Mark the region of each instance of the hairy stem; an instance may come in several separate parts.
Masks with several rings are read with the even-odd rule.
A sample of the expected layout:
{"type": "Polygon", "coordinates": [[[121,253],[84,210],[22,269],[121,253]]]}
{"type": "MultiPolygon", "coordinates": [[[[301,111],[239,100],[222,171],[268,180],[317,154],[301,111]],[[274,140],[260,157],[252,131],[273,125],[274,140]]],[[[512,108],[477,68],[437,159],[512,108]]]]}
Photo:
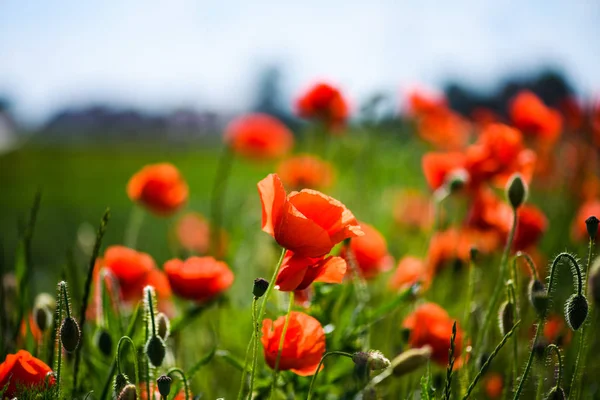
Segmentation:
{"type": "Polygon", "coordinates": [[[352,354],[346,352],[336,351],[331,351],[324,354],[319,363],[316,371],[311,380],[307,397],[307,400],[311,399],[315,381],[316,381],[319,372],[325,359],[330,356],[335,355],[337,355],[347,357],[352,359],[352,354]]]}
{"type": "Polygon", "coordinates": [[[294,302],[294,292],[290,292],[289,298],[289,302],[285,320],[284,325],[280,339],[278,347],[278,351],[276,359],[275,366],[273,372],[272,383],[270,392],[269,397],[270,399],[275,389],[277,380],[279,373],[279,366],[284,344],[285,342],[285,338],[289,324],[290,316],[294,302]]]}

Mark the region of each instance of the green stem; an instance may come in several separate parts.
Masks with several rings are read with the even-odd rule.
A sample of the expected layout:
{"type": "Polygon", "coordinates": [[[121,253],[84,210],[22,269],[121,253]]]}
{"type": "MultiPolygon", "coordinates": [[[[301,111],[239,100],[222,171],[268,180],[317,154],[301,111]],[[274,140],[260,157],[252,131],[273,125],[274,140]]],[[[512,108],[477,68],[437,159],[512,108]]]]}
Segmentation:
{"type": "MultiPolygon", "coordinates": [[[[254,382],[254,378],[257,365],[258,353],[258,346],[260,331],[260,326],[257,317],[257,298],[254,297],[252,307],[253,333],[252,337],[253,343],[253,352],[251,377],[250,381],[249,398],[251,398],[253,390],[254,382]]],[[[246,371],[245,370],[241,372],[244,375],[246,371]]]]}
{"type": "Polygon", "coordinates": [[[252,318],[253,324],[252,335],[250,340],[248,344],[244,360],[244,368],[242,372],[241,378],[240,389],[239,388],[237,399],[240,400],[243,398],[243,394],[244,390],[246,374],[248,367],[249,361],[250,363],[249,357],[250,351],[254,346],[256,335],[255,336],[256,331],[255,326],[256,322],[255,319],[257,299],[255,296],[252,303],[252,318]]]}
{"type": "Polygon", "coordinates": [[[536,332],[531,348],[526,366],[514,396],[513,399],[515,400],[519,399],[521,393],[524,387],[525,381],[526,381],[532,365],[534,354],[535,345],[536,346],[542,331],[543,331],[545,320],[543,317],[539,322],[536,328],[536,332]]]}
{"type": "Polygon", "coordinates": [[[66,313],[67,318],[71,318],[70,305],[69,298],[67,290],[67,285],[65,281],[61,282],[61,290],[66,313]]]}
{"type": "Polygon", "coordinates": [[[120,374],[122,373],[120,360],[121,358],[121,348],[124,342],[128,342],[132,351],[134,361],[134,365],[135,383],[139,385],[139,370],[136,350],[135,345],[132,339],[128,336],[122,336],[118,343],[116,358],[115,360],[116,362],[117,373],[120,374]]]}
{"type": "Polygon", "coordinates": [[[454,354],[455,350],[456,328],[456,321],[454,321],[452,328],[452,333],[450,341],[450,346],[449,350],[448,363],[446,377],[446,381],[443,399],[449,400],[451,395],[451,386],[452,380],[453,370],[455,359],[454,354]]]}
{"type": "Polygon", "coordinates": [[[514,333],[522,321],[518,320],[509,332],[505,335],[497,346],[487,359],[478,372],[474,379],[469,386],[463,400],[468,399],[476,385],[479,380],[493,360],[508,340],[514,333]]]}
{"type": "Polygon", "coordinates": [[[57,398],[61,399],[60,398],[60,391],[61,387],[60,382],[61,378],[62,358],[62,346],[60,336],[60,330],[63,311],[62,287],[65,283],[60,281],[58,290],[59,292],[57,297],[58,305],[57,304],[58,310],[55,319],[55,333],[56,341],[55,350],[57,353],[57,364],[55,368],[56,372],[56,384],[58,389],[57,398]]]}
{"type": "Polygon", "coordinates": [[[225,146],[220,156],[216,174],[212,189],[211,204],[210,248],[210,253],[216,257],[221,249],[221,229],[223,217],[223,208],[225,201],[225,197],[227,185],[232,169],[234,153],[228,146],[225,146]]]}
{"type": "Polygon", "coordinates": [[[546,355],[548,356],[551,351],[554,351],[556,355],[557,359],[558,371],[557,378],[555,386],[560,387],[562,383],[563,373],[563,362],[561,353],[559,348],[555,344],[551,344],[547,346],[546,351],[546,355]]]}
{"type": "MultiPolygon", "coordinates": [[[[573,373],[571,382],[570,391],[570,397],[574,400],[578,400],[580,396],[580,392],[578,383],[579,379],[578,373],[580,366],[581,362],[580,362],[582,353],[585,346],[586,331],[586,325],[589,323],[584,323],[579,334],[579,339],[578,344],[577,355],[573,373]]],[[[584,287],[587,287],[587,281],[593,253],[594,241],[591,237],[588,244],[588,254],[586,266],[584,273],[584,287]]]]}
{"type": "Polygon", "coordinates": [[[145,217],[145,213],[143,209],[139,206],[134,204],[130,214],[126,229],[125,236],[124,245],[135,250],[137,242],[142,225],[145,217]]]}
{"type": "MultiPolygon", "coordinates": [[[[517,300],[515,287],[513,282],[510,280],[507,286],[508,293],[509,303],[511,303],[513,308],[513,314],[515,319],[519,321],[519,312],[517,300]]],[[[519,367],[518,358],[518,342],[515,338],[513,341],[513,385],[517,381],[518,377],[518,365],[519,367]]]]}
{"type": "Polygon", "coordinates": [[[260,336],[260,329],[266,310],[266,305],[274,286],[281,267],[286,252],[286,248],[282,248],[281,254],[266,291],[265,290],[264,298],[261,304],[257,319],[256,316],[256,302],[254,302],[253,307],[254,337],[254,344],[252,368],[251,374],[249,395],[251,398],[253,389],[258,356],[258,344],[260,336]]]}
{"type": "Polygon", "coordinates": [[[294,302],[294,292],[292,291],[289,296],[289,302],[285,320],[283,328],[278,347],[278,351],[276,359],[275,366],[273,372],[272,383],[269,398],[270,399],[276,387],[276,383],[278,378],[279,372],[279,366],[284,344],[285,342],[285,338],[289,324],[290,316],[294,302]]]}
{"type": "MultiPolygon", "coordinates": [[[[189,388],[187,379],[184,372],[179,368],[171,368],[167,373],[168,377],[169,376],[174,373],[178,373],[180,376],[183,382],[184,386],[185,400],[189,400],[189,388]]],[[[177,397],[177,393],[175,393],[173,398],[177,397]]]]}
{"type": "Polygon", "coordinates": [[[156,336],[156,326],[155,319],[154,306],[154,302],[153,289],[149,288],[146,291],[147,300],[148,308],[147,312],[151,322],[152,330],[152,336],[156,336]]]}
{"type": "Polygon", "coordinates": [[[500,262],[500,273],[498,278],[485,316],[484,323],[479,332],[475,345],[478,346],[478,352],[481,356],[484,350],[483,341],[486,336],[487,332],[495,314],[498,301],[499,301],[500,294],[505,283],[505,278],[507,267],[508,259],[514,238],[518,221],[517,214],[517,210],[513,208],[513,215],[512,226],[500,262]]]}
{"type": "MultiPolygon", "coordinates": [[[[104,400],[108,393],[111,381],[115,371],[116,367],[116,357],[111,364],[108,376],[103,388],[102,393],[98,400],[104,400]]],[[[126,334],[127,337],[132,337],[135,331],[135,327],[137,326],[137,322],[140,312],[140,304],[138,303],[133,314],[129,325],[126,334]]]]}
{"type": "Polygon", "coordinates": [[[322,357],[314,374],[311,380],[307,397],[307,400],[311,400],[314,384],[315,382],[319,372],[323,363],[326,358],[332,355],[337,355],[347,357],[351,359],[353,358],[352,354],[346,352],[336,351],[331,351],[326,353],[322,356],[322,357]]]}

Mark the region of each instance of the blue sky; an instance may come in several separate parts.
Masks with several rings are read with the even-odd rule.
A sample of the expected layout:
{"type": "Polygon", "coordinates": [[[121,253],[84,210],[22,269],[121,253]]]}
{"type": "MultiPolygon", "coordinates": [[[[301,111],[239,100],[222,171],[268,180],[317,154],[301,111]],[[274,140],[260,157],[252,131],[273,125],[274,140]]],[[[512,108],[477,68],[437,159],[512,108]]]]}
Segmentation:
{"type": "Polygon", "coordinates": [[[578,89],[586,96],[600,93],[600,2],[596,0],[562,1],[551,0],[513,1],[451,0],[395,1],[309,0],[293,2],[270,0],[243,1],[137,0],[51,0],[0,0],[0,92],[9,94],[20,117],[39,121],[63,105],[100,100],[109,100],[150,109],[184,106],[204,106],[231,111],[241,110],[251,104],[257,76],[263,66],[275,63],[284,69],[286,95],[291,97],[315,79],[324,78],[340,85],[355,104],[377,89],[395,93],[416,83],[436,87],[449,78],[458,78],[484,89],[509,73],[533,71],[541,65],[559,66],[567,71],[578,89]]]}

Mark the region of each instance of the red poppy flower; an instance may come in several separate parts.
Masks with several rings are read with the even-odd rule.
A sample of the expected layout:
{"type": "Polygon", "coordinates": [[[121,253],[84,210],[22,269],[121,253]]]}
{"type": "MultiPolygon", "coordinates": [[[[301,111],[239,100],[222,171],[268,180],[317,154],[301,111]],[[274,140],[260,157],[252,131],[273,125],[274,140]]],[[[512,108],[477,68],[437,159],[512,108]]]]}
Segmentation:
{"type": "Polygon", "coordinates": [[[479,128],[484,129],[490,125],[500,122],[501,120],[500,116],[490,109],[483,107],[477,107],[471,112],[470,117],[472,120],[479,128]]]}
{"type": "MultiPolygon", "coordinates": [[[[211,227],[209,222],[202,214],[195,212],[190,212],[179,218],[176,224],[174,232],[178,242],[185,250],[202,255],[208,253],[210,249],[210,231],[211,227]]],[[[221,247],[217,252],[217,257],[223,257],[227,251],[228,236],[225,230],[221,228],[221,239],[220,241],[221,247]]]]}
{"type": "MultiPolygon", "coordinates": [[[[42,387],[46,381],[48,373],[52,372],[49,366],[42,361],[34,357],[27,350],[21,350],[14,354],[9,354],[0,366],[0,388],[6,387],[3,397],[12,398],[19,394],[17,389],[21,387],[42,387]]],[[[52,384],[56,383],[54,377],[49,377],[49,383],[52,384]]]]}
{"type": "Polygon", "coordinates": [[[486,254],[498,249],[502,245],[501,238],[496,231],[490,230],[483,230],[466,227],[459,229],[451,228],[444,231],[436,232],[432,237],[430,242],[426,261],[428,272],[433,274],[438,271],[449,263],[458,261],[466,264],[469,260],[471,248],[477,248],[479,252],[486,254]]]}
{"type": "Polygon", "coordinates": [[[344,126],[348,117],[349,111],[346,101],[338,89],[326,83],[317,83],[306,92],[297,100],[296,107],[298,115],[303,118],[319,120],[328,126],[333,131],[338,130],[344,126]]]}
{"type": "Polygon", "coordinates": [[[304,188],[319,189],[328,187],[333,183],[334,170],[331,164],[315,156],[306,154],[289,158],[281,162],[278,167],[277,172],[284,184],[298,190],[304,188]]]}
{"type": "Polygon", "coordinates": [[[348,238],[359,236],[363,234],[353,214],[340,202],[315,190],[305,189],[299,192],[293,192],[288,195],[277,174],[271,174],[257,184],[262,206],[262,230],[274,237],[277,242],[283,247],[294,252],[296,256],[313,257],[319,257],[329,253],[336,244],[348,238]]]}
{"type": "Polygon", "coordinates": [[[600,146],[600,100],[598,100],[591,106],[590,119],[590,124],[592,129],[593,135],[593,142],[597,147],[600,146]]]}
{"type": "Polygon", "coordinates": [[[488,398],[493,399],[499,398],[502,394],[503,389],[504,387],[504,383],[502,375],[494,372],[489,374],[485,379],[484,388],[485,388],[485,392],[488,398]]]}
{"type": "Polygon", "coordinates": [[[552,144],[557,139],[561,132],[562,128],[562,118],[559,112],[549,108],[531,91],[521,91],[512,99],[509,110],[511,119],[516,127],[525,133],[530,134],[552,144]]]}
{"type": "Polygon", "coordinates": [[[230,287],[234,279],[234,275],[225,263],[214,259],[213,257],[191,257],[186,260],[174,259],[170,260],[165,263],[164,268],[172,289],[174,293],[180,297],[198,302],[202,302],[211,299],[224,291],[230,287]]]}
{"type": "Polygon", "coordinates": [[[330,256],[312,257],[308,257],[297,255],[290,251],[287,251],[282,262],[281,268],[276,279],[276,284],[279,291],[300,291],[308,288],[310,284],[314,282],[333,283],[341,283],[346,272],[347,266],[343,258],[330,256]]]}
{"type": "Polygon", "coordinates": [[[399,291],[404,290],[420,281],[427,289],[431,281],[431,275],[427,269],[424,261],[416,257],[410,256],[405,256],[400,260],[396,269],[392,277],[389,282],[389,287],[394,290],[399,291]]]}
{"type": "Polygon", "coordinates": [[[148,165],[134,175],[130,180],[127,187],[127,193],[130,199],[144,206],[154,213],[160,215],[169,215],[179,210],[187,200],[188,196],[188,188],[187,184],[176,167],[169,163],[148,165]]]}
{"type": "MultiPolygon", "coordinates": [[[[438,305],[434,303],[425,303],[416,308],[416,310],[405,319],[403,323],[403,327],[410,330],[409,343],[410,347],[415,348],[419,348],[428,345],[432,347],[432,359],[439,364],[445,366],[448,361],[448,354],[452,332],[452,327],[454,320],[450,318],[446,311],[438,305]]],[[[457,330],[455,342],[455,357],[459,359],[462,352],[462,341],[463,333],[457,323],[457,330]]]]}
{"type": "Polygon", "coordinates": [[[571,236],[574,241],[584,241],[589,239],[589,236],[585,222],[588,217],[593,216],[600,216],[600,201],[596,200],[588,200],[580,206],[574,219],[571,226],[571,236]]]}
{"type": "Polygon", "coordinates": [[[427,113],[421,116],[417,122],[417,130],[421,138],[435,146],[436,148],[448,150],[461,150],[468,142],[471,131],[471,127],[468,121],[458,114],[449,109],[441,108],[431,112],[427,113]]]}
{"type": "Polygon", "coordinates": [[[518,221],[514,241],[511,248],[515,251],[525,250],[529,247],[535,245],[541,238],[548,226],[548,221],[544,214],[537,207],[530,205],[524,205],[518,209],[517,216],[518,221]]]}
{"type": "Polygon", "coordinates": [[[163,298],[171,297],[171,290],[168,281],[164,273],[157,268],[155,262],[149,254],[141,252],[122,246],[110,246],[105,252],[104,257],[98,264],[98,268],[103,266],[110,270],[117,280],[120,288],[123,300],[128,301],[135,301],[141,299],[143,295],[143,288],[148,285],[154,286],[158,297],[163,298]]]}
{"type": "MultiPolygon", "coordinates": [[[[393,259],[387,251],[387,242],[383,235],[371,225],[361,222],[360,225],[364,235],[350,241],[350,248],[363,277],[368,279],[373,278],[381,272],[389,271],[392,267],[393,259]]],[[[340,255],[348,261],[348,254],[345,246],[340,255]]]]}
{"type": "Polygon", "coordinates": [[[431,152],[425,154],[422,158],[422,167],[427,182],[430,188],[434,190],[437,189],[446,183],[447,178],[453,173],[462,172],[466,171],[466,158],[464,154],[460,152],[438,153],[431,152]]]}
{"type": "MultiPolygon", "coordinates": [[[[320,361],[325,352],[326,343],[324,330],[318,320],[304,313],[292,311],[289,317],[289,322],[284,341],[279,366],[279,370],[289,370],[301,376],[313,375],[316,371],[320,361]]],[[[271,368],[275,367],[280,340],[282,335],[286,317],[283,316],[274,321],[267,319],[263,320],[261,343],[263,344],[265,360],[271,368]]]]}
{"type": "Polygon", "coordinates": [[[418,116],[433,112],[442,108],[447,108],[447,103],[445,97],[441,94],[435,93],[421,89],[414,89],[408,93],[408,114],[412,116],[418,116]]]}
{"type": "Polygon", "coordinates": [[[246,157],[259,160],[268,160],[278,158],[283,156],[290,151],[294,143],[294,138],[292,132],[281,122],[277,119],[267,114],[255,113],[239,117],[229,123],[225,131],[224,140],[234,152],[246,157]]]}
{"type": "Polygon", "coordinates": [[[571,96],[567,96],[559,102],[558,107],[564,119],[566,125],[571,131],[575,131],[579,129],[583,126],[584,120],[584,111],[582,105],[576,97],[571,96]]]}

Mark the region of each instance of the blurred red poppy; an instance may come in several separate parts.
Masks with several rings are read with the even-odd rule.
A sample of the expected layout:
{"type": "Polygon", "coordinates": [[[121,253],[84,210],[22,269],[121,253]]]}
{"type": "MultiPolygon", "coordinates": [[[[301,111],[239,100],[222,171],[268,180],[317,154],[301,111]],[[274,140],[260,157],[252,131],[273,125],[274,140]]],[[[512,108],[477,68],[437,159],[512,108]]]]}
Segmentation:
{"type": "Polygon", "coordinates": [[[485,388],[485,392],[488,398],[493,399],[499,398],[502,394],[504,386],[504,381],[502,375],[493,371],[492,373],[489,373],[485,379],[484,388],[485,388]]]}
{"type": "Polygon", "coordinates": [[[591,106],[590,119],[590,124],[592,129],[593,137],[593,142],[596,147],[600,147],[600,100],[596,100],[594,104],[591,106]]]}
{"type": "Polygon", "coordinates": [[[0,388],[6,387],[3,397],[12,398],[19,394],[19,388],[43,387],[47,378],[50,385],[55,384],[55,378],[52,376],[48,377],[48,373],[52,372],[49,366],[42,361],[34,357],[27,350],[20,350],[15,354],[8,354],[4,362],[0,366],[0,388]]]}
{"type": "Polygon", "coordinates": [[[443,94],[435,93],[421,88],[411,90],[408,94],[408,114],[412,116],[417,116],[422,115],[447,107],[447,103],[443,94]]]}
{"type": "Polygon", "coordinates": [[[431,275],[426,267],[426,263],[421,259],[411,256],[405,256],[400,260],[396,269],[392,277],[389,282],[389,287],[394,290],[399,291],[404,290],[420,281],[425,288],[429,287],[431,280],[431,275]]]}
{"type": "Polygon", "coordinates": [[[559,346],[567,346],[571,342],[572,336],[572,332],[567,326],[564,318],[556,314],[552,314],[548,316],[548,317],[544,326],[543,335],[546,340],[551,343],[557,344],[559,346]]]}
{"type": "Polygon", "coordinates": [[[470,117],[475,124],[481,129],[485,129],[487,127],[492,124],[498,123],[501,121],[501,117],[491,109],[483,107],[477,107],[471,112],[470,117]]]}
{"type": "MultiPolygon", "coordinates": [[[[432,359],[439,364],[443,366],[447,365],[448,359],[448,354],[452,332],[452,326],[454,322],[443,308],[434,303],[424,303],[416,308],[416,310],[405,319],[402,327],[410,330],[409,340],[408,342],[411,348],[419,348],[428,345],[432,347],[432,359]]],[[[454,355],[458,361],[462,353],[462,341],[463,333],[457,323],[457,329],[454,355]]],[[[455,366],[459,366],[460,362],[455,366]]]]}
{"type": "Polygon", "coordinates": [[[149,254],[141,252],[122,246],[109,246],[105,252],[102,260],[97,264],[97,268],[106,267],[114,276],[118,281],[123,300],[128,301],[133,301],[140,300],[143,295],[143,287],[150,285],[154,287],[159,298],[166,298],[171,296],[171,290],[168,281],[164,273],[157,268],[155,262],[149,254]]]}
{"type": "Polygon", "coordinates": [[[417,130],[422,139],[430,143],[439,149],[450,150],[460,150],[468,143],[472,128],[468,121],[464,118],[450,109],[444,108],[439,108],[434,111],[424,114],[417,120],[417,130]]]}
{"type": "Polygon", "coordinates": [[[589,236],[585,222],[588,217],[593,216],[600,216],[600,200],[588,200],[580,206],[575,217],[572,222],[571,229],[571,236],[574,241],[584,241],[589,240],[589,236]]]}
{"type": "MultiPolygon", "coordinates": [[[[210,231],[211,227],[209,222],[202,214],[195,212],[189,212],[180,217],[176,224],[174,232],[178,242],[183,249],[202,255],[207,253],[210,249],[210,231]]],[[[225,230],[221,228],[221,249],[218,249],[216,256],[221,259],[227,252],[228,236],[225,230]]]]}
{"type": "MultiPolygon", "coordinates": [[[[326,346],[325,333],[319,321],[305,313],[292,311],[289,316],[289,322],[284,341],[279,366],[279,370],[289,370],[301,376],[313,375],[316,371],[321,358],[324,354],[326,346]]],[[[265,360],[271,368],[275,367],[280,340],[282,335],[286,317],[283,316],[274,321],[267,319],[263,321],[261,342],[263,343],[265,360]]]]}
{"type": "Polygon", "coordinates": [[[583,125],[584,121],[584,113],[582,105],[576,97],[572,96],[568,96],[559,101],[558,107],[563,117],[566,127],[572,131],[576,131],[580,129],[583,125]]]}
{"type": "Polygon", "coordinates": [[[270,174],[257,184],[262,206],[262,229],[273,237],[283,247],[294,252],[296,256],[311,257],[320,257],[330,252],[334,245],[348,238],[360,236],[363,232],[352,213],[340,202],[315,190],[305,189],[299,192],[293,192],[288,195],[278,175],[270,174]]]}
{"type": "Polygon", "coordinates": [[[548,221],[544,214],[537,207],[526,204],[518,209],[517,215],[518,221],[512,248],[514,251],[525,250],[538,242],[548,228],[548,221]]]}
{"type": "Polygon", "coordinates": [[[167,261],[164,266],[165,271],[172,289],[175,294],[182,298],[198,302],[203,302],[213,298],[229,288],[232,284],[234,279],[234,275],[225,263],[214,259],[213,257],[191,257],[186,260],[174,259],[167,261]]]}
{"type": "MultiPolygon", "coordinates": [[[[356,261],[358,267],[363,277],[369,279],[376,277],[381,272],[389,271],[393,265],[393,259],[387,249],[387,241],[381,233],[371,225],[361,222],[360,225],[364,235],[350,240],[350,249],[356,261]]],[[[349,256],[345,245],[339,254],[349,262],[349,256]]]]}
{"type": "Polygon", "coordinates": [[[349,108],[346,101],[340,91],[335,87],[326,83],[317,83],[308,90],[297,100],[296,109],[299,116],[305,118],[318,120],[325,124],[331,131],[339,131],[345,125],[349,112],[349,108]]]}
{"type": "Polygon", "coordinates": [[[284,184],[298,191],[303,188],[320,189],[329,187],[333,183],[334,169],[331,164],[313,155],[305,154],[289,158],[281,162],[277,168],[277,172],[284,184]]]}
{"type": "Polygon", "coordinates": [[[282,157],[290,151],[294,143],[294,137],[292,133],[284,124],[274,117],[266,114],[256,113],[244,115],[235,119],[226,127],[224,137],[225,143],[227,143],[234,152],[248,158],[259,160],[268,160],[282,157]]]}
{"type": "Polygon", "coordinates": [[[146,166],[132,177],[129,182],[127,188],[127,194],[131,200],[140,204],[147,208],[152,212],[158,215],[168,215],[172,214],[181,208],[188,199],[188,188],[187,184],[176,167],[169,163],[161,163],[146,166]]]}
{"type": "Polygon", "coordinates": [[[430,188],[434,190],[444,185],[451,174],[459,172],[466,172],[466,158],[464,154],[460,152],[449,152],[447,153],[431,152],[425,154],[422,158],[422,166],[425,178],[430,188]]]}
{"type": "Polygon", "coordinates": [[[329,256],[313,257],[307,257],[295,254],[288,250],[284,257],[280,271],[276,279],[276,287],[281,291],[300,291],[308,288],[310,284],[314,282],[333,283],[341,283],[347,270],[347,263],[340,257],[329,256]]]}
{"type": "Polygon", "coordinates": [[[559,112],[547,107],[540,98],[530,91],[525,90],[520,92],[512,99],[509,110],[511,119],[516,127],[526,134],[531,135],[544,141],[550,143],[554,143],[561,133],[562,127],[562,118],[559,112]]]}

